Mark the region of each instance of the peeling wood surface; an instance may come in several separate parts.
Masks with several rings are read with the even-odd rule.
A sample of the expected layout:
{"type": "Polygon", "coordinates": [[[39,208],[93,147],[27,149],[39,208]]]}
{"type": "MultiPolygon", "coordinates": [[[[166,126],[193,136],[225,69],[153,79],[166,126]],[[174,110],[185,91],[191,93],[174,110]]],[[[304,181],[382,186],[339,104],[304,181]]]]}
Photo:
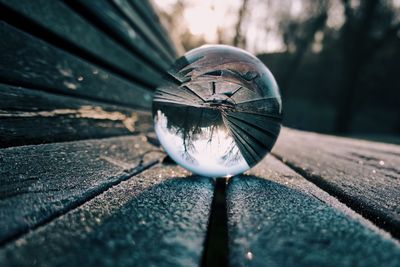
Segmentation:
{"type": "Polygon", "coordinates": [[[213,192],[213,184],[211,179],[192,176],[188,177],[189,173],[178,167],[166,167],[158,166],[147,170],[113,187],[79,207],[0,249],[0,261],[4,267],[13,266],[32,266],[32,262],[42,266],[199,266],[201,258],[213,192]]]}
{"type": "Polygon", "coordinates": [[[0,53],[0,80],[4,83],[22,86],[30,88],[77,96],[84,98],[128,106],[133,108],[150,109],[152,97],[152,93],[141,85],[130,83],[125,80],[113,75],[98,67],[90,64],[72,55],[54,47],[41,40],[33,37],[3,22],[0,22],[0,50],[8,53],[0,53]]]}
{"type": "Polygon", "coordinates": [[[317,134],[287,129],[284,129],[281,134],[273,151],[282,161],[298,171],[302,175],[352,208],[377,224],[390,232],[396,237],[400,237],[400,150],[399,146],[317,134]]]}
{"type": "Polygon", "coordinates": [[[273,157],[268,156],[265,160],[245,175],[232,178],[229,183],[227,195],[230,254],[230,266],[237,266],[394,266],[399,266],[400,252],[400,245],[387,234],[382,232],[329,195],[302,177],[273,157]]]}
{"type": "Polygon", "coordinates": [[[87,201],[108,188],[126,179],[145,168],[158,161],[163,155],[158,149],[148,143],[145,136],[141,136],[115,138],[51,144],[0,149],[0,244],[46,222],[59,215],[87,201]]]}
{"type": "Polygon", "coordinates": [[[0,147],[5,147],[34,144],[95,138],[100,138],[121,135],[145,133],[152,129],[152,121],[150,113],[108,104],[78,99],[73,97],[63,96],[5,85],[0,84],[0,147]]]}

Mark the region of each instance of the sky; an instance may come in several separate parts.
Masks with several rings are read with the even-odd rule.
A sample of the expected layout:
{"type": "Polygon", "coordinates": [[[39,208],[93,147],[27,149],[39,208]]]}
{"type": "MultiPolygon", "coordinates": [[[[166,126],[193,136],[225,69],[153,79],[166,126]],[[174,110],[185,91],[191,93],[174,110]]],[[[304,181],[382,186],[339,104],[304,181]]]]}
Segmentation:
{"type": "MultiPolygon", "coordinates": [[[[196,0],[185,0],[188,6],[185,10],[183,16],[183,21],[193,35],[203,36],[208,43],[217,43],[217,34],[218,28],[224,29],[224,33],[227,37],[233,39],[235,26],[237,22],[238,11],[241,6],[242,0],[196,0]]],[[[247,25],[243,25],[247,30],[246,34],[247,38],[249,52],[258,52],[262,51],[271,52],[280,51],[284,50],[283,41],[279,38],[278,34],[271,31],[267,32],[263,28],[268,27],[272,28],[276,27],[273,21],[265,22],[265,11],[261,8],[252,8],[251,3],[249,9],[251,16],[251,20],[246,20],[247,25]]],[[[158,8],[168,13],[171,7],[177,0],[152,0],[158,8]]]]}
{"type": "MultiPolygon", "coordinates": [[[[282,35],[279,31],[279,20],[282,15],[289,15],[291,19],[299,19],[306,18],[308,14],[305,8],[305,3],[309,2],[313,0],[249,0],[247,16],[244,21],[243,28],[247,41],[246,50],[252,53],[261,53],[282,52],[287,49],[282,39],[282,35]]],[[[229,40],[233,40],[239,11],[243,0],[180,0],[187,6],[183,14],[182,21],[183,25],[187,27],[193,35],[202,36],[208,44],[218,43],[218,29],[223,29],[224,36],[229,40]]],[[[344,24],[344,10],[340,0],[331,0],[328,12],[327,26],[338,29],[344,24]]],[[[152,0],[156,7],[169,15],[171,11],[171,7],[179,0],[152,0]]],[[[393,7],[400,8],[400,0],[391,0],[393,7]]],[[[355,6],[359,5],[359,0],[351,0],[351,5],[355,6]]],[[[319,52],[317,47],[314,52],[319,52]]],[[[316,37],[324,37],[320,35],[316,37]]]]}

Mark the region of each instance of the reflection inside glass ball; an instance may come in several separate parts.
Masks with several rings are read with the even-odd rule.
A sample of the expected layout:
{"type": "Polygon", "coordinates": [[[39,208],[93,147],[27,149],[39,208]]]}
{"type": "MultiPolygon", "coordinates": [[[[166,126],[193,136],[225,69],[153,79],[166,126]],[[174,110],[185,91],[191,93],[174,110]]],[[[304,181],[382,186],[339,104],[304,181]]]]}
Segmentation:
{"type": "Polygon", "coordinates": [[[201,47],[190,51],[180,58],[176,62],[168,72],[168,78],[163,85],[157,88],[153,101],[153,114],[156,133],[161,144],[170,157],[182,166],[197,174],[210,177],[225,176],[230,176],[242,173],[258,163],[272,148],[280,131],[282,108],[281,100],[278,87],[273,76],[263,63],[255,57],[241,49],[220,45],[201,47]]]}

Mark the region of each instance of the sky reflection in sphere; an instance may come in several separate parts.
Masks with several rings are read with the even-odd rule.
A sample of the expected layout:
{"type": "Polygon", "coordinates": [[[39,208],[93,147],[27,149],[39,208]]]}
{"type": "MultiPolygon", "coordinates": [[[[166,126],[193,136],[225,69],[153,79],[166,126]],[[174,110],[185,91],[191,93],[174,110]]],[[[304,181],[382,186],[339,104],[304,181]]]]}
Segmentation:
{"type": "Polygon", "coordinates": [[[182,166],[195,173],[208,177],[230,176],[242,173],[258,163],[272,148],[280,131],[282,107],[279,91],[274,78],[267,68],[257,58],[242,50],[228,46],[218,45],[200,47],[190,51],[180,58],[176,62],[168,72],[168,78],[163,85],[157,88],[153,101],[153,115],[156,133],[162,146],[172,159],[182,166]]]}

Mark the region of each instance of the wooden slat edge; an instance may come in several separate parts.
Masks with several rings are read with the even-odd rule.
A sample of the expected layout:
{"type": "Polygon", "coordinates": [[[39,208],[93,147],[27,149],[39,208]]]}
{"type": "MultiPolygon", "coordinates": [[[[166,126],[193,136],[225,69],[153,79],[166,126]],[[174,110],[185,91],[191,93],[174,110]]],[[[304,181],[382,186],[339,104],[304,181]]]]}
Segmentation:
{"type": "Polygon", "coordinates": [[[268,156],[265,160],[244,175],[232,178],[228,186],[228,214],[230,266],[260,266],[264,265],[273,266],[354,266],[355,262],[359,266],[397,266],[400,258],[400,244],[386,233],[378,229],[372,224],[302,177],[273,157],[268,156]]]}
{"type": "Polygon", "coordinates": [[[48,42],[57,47],[100,66],[125,78],[154,87],[161,83],[163,72],[154,68],[153,66],[140,59],[140,55],[136,55],[125,49],[102,32],[86,21],[67,6],[62,1],[53,1],[39,0],[34,2],[25,0],[17,1],[9,1],[1,0],[0,4],[4,13],[3,18],[12,25],[48,42]]]}
{"type": "Polygon", "coordinates": [[[0,147],[5,147],[75,140],[95,138],[101,138],[120,135],[136,134],[149,132],[152,128],[151,113],[98,102],[89,101],[73,97],[58,95],[17,87],[0,84],[0,147]]]}
{"type": "Polygon", "coordinates": [[[30,266],[34,262],[39,265],[54,266],[64,265],[105,266],[109,264],[123,266],[199,266],[201,257],[213,191],[213,185],[211,179],[199,177],[186,177],[190,174],[180,168],[159,166],[150,169],[112,188],[76,209],[66,214],[41,228],[19,239],[0,250],[0,260],[4,267],[11,266],[30,266]]]}
{"type": "Polygon", "coordinates": [[[129,106],[135,108],[150,109],[152,98],[152,92],[141,85],[128,82],[121,78],[111,74],[95,65],[90,64],[64,51],[58,49],[3,22],[0,22],[0,34],[2,38],[0,41],[0,49],[7,52],[0,54],[0,82],[27,87],[34,89],[42,89],[58,93],[78,96],[84,98],[99,100],[105,102],[129,106]]]}
{"type": "Polygon", "coordinates": [[[28,231],[46,223],[91,199],[102,192],[128,178],[160,160],[164,154],[149,143],[144,135],[131,137],[123,137],[95,140],[59,143],[1,149],[0,154],[1,169],[0,174],[0,243],[3,244],[20,236],[28,231]]]}
{"type": "Polygon", "coordinates": [[[400,146],[337,137],[286,129],[284,128],[273,150],[275,155],[302,175],[323,189],[336,197],[341,201],[370,220],[388,231],[396,237],[400,239],[400,211],[397,206],[400,201],[400,184],[398,180],[400,176],[400,146]]]}

